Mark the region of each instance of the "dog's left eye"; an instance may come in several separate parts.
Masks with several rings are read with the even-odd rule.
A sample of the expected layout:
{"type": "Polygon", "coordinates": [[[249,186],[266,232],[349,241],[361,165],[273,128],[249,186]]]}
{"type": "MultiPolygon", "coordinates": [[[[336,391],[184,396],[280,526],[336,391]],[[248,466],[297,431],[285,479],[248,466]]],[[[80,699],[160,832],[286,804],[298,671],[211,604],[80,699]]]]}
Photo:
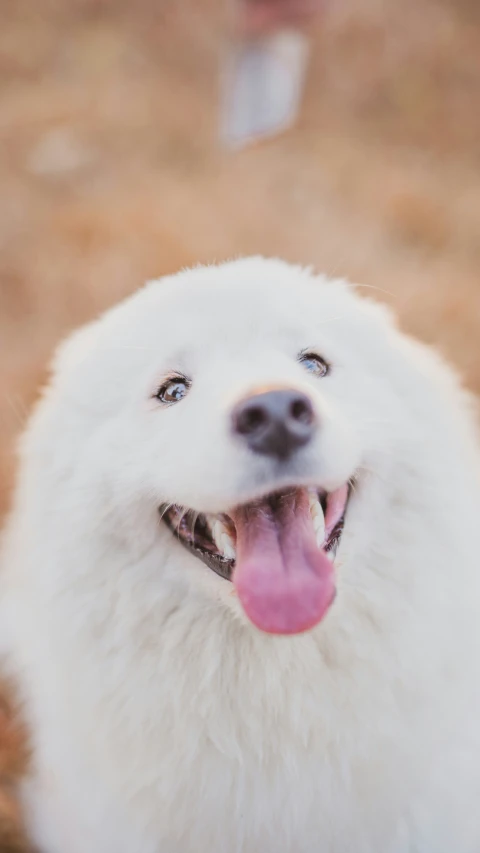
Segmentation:
{"type": "Polygon", "coordinates": [[[315,353],[303,353],[299,358],[300,363],[310,372],[319,377],[323,377],[327,375],[330,369],[327,362],[315,353]]]}
{"type": "Polygon", "coordinates": [[[189,386],[187,380],[183,379],[179,377],[175,377],[166,381],[158,390],[155,396],[162,402],[171,404],[178,402],[186,396],[189,386]]]}

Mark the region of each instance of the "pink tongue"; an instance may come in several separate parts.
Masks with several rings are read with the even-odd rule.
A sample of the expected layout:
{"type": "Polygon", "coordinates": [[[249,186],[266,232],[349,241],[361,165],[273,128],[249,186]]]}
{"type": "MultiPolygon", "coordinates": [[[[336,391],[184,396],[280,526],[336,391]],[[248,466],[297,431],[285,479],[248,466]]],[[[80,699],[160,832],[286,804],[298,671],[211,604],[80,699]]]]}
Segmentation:
{"type": "Polygon", "coordinates": [[[292,634],[305,631],[317,624],[326,613],[335,596],[333,565],[324,551],[317,546],[313,525],[310,515],[308,496],[306,490],[297,490],[276,498],[241,507],[231,514],[237,530],[237,555],[233,581],[246,614],[256,626],[266,632],[278,634],[292,634]]]}

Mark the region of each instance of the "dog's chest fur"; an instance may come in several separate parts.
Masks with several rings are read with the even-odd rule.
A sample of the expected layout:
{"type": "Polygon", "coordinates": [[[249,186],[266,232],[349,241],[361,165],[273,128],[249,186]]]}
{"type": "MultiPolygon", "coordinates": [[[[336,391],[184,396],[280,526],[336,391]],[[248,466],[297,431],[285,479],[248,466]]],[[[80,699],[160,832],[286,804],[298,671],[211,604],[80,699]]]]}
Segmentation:
{"type": "Polygon", "coordinates": [[[395,651],[379,643],[381,627],[370,611],[358,612],[345,630],[340,617],[332,616],[328,633],[286,640],[263,637],[219,614],[198,613],[198,602],[162,611],[166,621],[163,644],[152,643],[154,622],[162,618],[160,609],[153,609],[137,636],[137,646],[116,647],[110,624],[108,650],[98,629],[81,633],[83,647],[58,654],[49,672],[43,663],[44,692],[41,716],[35,723],[39,775],[25,790],[37,836],[44,841],[46,853],[78,853],[88,848],[91,853],[159,853],[223,853],[227,850],[249,853],[312,851],[345,852],[347,839],[356,838],[355,853],[409,851],[412,791],[425,785],[424,773],[443,731],[432,728],[424,698],[433,685],[416,680],[403,685],[388,673],[388,654],[395,651]],[[96,652],[98,666],[72,673],[71,662],[77,656],[90,661],[96,652]],[[350,640],[362,621],[362,650],[357,652],[350,640]],[[68,686],[68,690],[54,689],[54,683],[68,686]]]}

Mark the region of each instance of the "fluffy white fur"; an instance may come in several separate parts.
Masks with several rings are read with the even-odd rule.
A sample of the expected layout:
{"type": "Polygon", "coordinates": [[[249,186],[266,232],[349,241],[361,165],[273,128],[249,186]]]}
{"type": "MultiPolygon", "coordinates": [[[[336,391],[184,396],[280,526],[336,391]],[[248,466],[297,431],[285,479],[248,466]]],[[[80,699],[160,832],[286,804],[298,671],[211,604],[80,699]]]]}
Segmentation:
{"type": "Polygon", "coordinates": [[[477,438],[471,404],[450,371],[434,354],[399,333],[385,310],[360,298],[351,287],[272,260],[251,259],[187,272],[152,284],[72,337],[59,351],[50,383],[22,441],[18,487],[3,541],[0,616],[3,659],[21,694],[32,737],[33,767],[23,793],[31,832],[42,853],[477,853],[480,849],[480,563],[480,503],[477,438]],[[158,506],[164,499],[214,513],[293,481],[334,488],[356,471],[359,475],[337,561],[338,598],[323,623],[308,634],[291,638],[262,635],[242,615],[231,586],[183,549],[158,519],[158,506]],[[296,468],[275,479],[268,463],[237,446],[227,430],[230,407],[248,390],[280,381],[309,391],[323,423],[318,439],[296,468]],[[165,411],[152,397],[164,374],[181,369],[194,378],[189,397],[165,411]],[[332,364],[331,376],[321,380],[306,373],[295,357],[305,347],[318,349],[332,364]]]}

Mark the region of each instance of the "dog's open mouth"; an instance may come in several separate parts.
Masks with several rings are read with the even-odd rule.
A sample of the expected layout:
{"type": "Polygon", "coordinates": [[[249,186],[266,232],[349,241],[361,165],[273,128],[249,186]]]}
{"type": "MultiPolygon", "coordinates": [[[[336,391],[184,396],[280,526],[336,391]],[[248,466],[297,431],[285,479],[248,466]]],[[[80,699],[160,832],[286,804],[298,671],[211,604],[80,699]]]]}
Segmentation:
{"type": "Polygon", "coordinates": [[[349,483],[330,493],[308,488],[292,488],[279,493],[274,493],[215,516],[202,514],[178,505],[163,505],[160,510],[164,522],[185,547],[223,578],[233,581],[246,614],[256,626],[270,633],[298,633],[314,626],[323,618],[335,596],[333,560],[342,534],[350,489],[349,483]]]}

